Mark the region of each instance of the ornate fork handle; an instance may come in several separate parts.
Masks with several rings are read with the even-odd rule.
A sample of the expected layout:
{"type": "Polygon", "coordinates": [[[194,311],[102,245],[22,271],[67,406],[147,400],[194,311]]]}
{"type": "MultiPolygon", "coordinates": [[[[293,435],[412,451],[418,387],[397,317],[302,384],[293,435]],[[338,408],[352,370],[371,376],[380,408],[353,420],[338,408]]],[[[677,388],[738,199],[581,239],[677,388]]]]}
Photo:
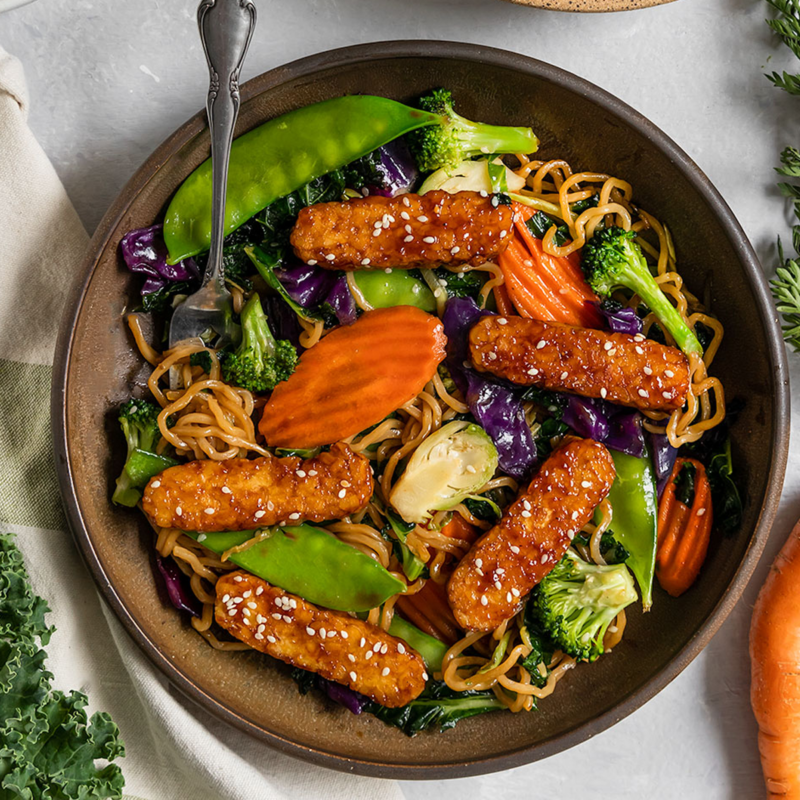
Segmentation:
{"type": "Polygon", "coordinates": [[[222,290],[224,276],[222,258],[225,216],[225,200],[230,152],[240,102],[239,89],[240,70],[251,40],[256,20],[256,8],[250,0],[201,0],[198,10],[198,26],[210,73],[210,81],[207,99],[207,111],[211,136],[212,176],[213,187],[212,204],[212,225],[209,258],[202,286],[214,280],[222,290]]]}

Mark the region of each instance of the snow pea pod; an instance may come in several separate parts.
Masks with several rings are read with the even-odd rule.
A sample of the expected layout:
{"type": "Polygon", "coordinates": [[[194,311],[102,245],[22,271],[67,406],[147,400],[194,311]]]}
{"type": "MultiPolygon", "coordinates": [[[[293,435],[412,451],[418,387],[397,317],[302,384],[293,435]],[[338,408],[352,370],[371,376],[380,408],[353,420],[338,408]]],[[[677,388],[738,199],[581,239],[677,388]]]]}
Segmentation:
{"type": "Polygon", "coordinates": [[[442,661],[449,647],[439,640],[425,633],[396,613],[392,617],[388,632],[392,635],[402,639],[421,655],[425,662],[428,669],[431,673],[441,671],[442,661]]]}
{"type": "Polygon", "coordinates": [[[612,528],[616,538],[630,553],[626,563],[636,577],[641,593],[644,610],[649,610],[652,604],[652,587],[655,565],[657,538],[657,505],[655,476],[649,451],[642,457],[632,456],[610,449],[617,473],[608,497],[613,510],[612,528]]]}
{"type": "Polygon", "coordinates": [[[357,271],[353,272],[353,278],[364,298],[373,308],[384,308],[403,305],[415,306],[429,313],[436,311],[436,302],[433,294],[429,287],[422,281],[414,277],[404,270],[395,269],[388,272],[383,270],[367,271],[357,271]]]}
{"type": "MultiPolygon", "coordinates": [[[[230,233],[275,200],[292,192],[316,178],[353,161],[411,131],[440,121],[439,115],[416,109],[383,97],[363,95],[336,98],[300,108],[270,120],[236,139],[231,151],[224,233],[230,233]]],[[[211,162],[209,158],[195,170],[178,189],[167,210],[164,223],[164,236],[169,253],[168,263],[173,264],[209,249],[211,218],[211,162]]]]}
{"type": "MultiPolygon", "coordinates": [[[[275,585],[322,607],[343,611],[367,611],[382,604],[390,597],[404,589],[406,584],[393,576],[373,559],[321,529],[308,525],[270,528],[267,537],[244,550],[229,557],[231,562],[275,585]]],[[[247,541],[255,535],[257,531],[193,533],[188,534],[213,552],[220,554],[247,541]]]]}

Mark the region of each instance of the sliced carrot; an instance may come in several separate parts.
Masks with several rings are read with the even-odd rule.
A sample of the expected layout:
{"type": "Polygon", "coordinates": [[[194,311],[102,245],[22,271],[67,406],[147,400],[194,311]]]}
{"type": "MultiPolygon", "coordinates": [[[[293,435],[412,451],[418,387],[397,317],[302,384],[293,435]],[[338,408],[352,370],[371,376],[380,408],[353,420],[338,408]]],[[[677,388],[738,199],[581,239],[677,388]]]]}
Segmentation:
{"type": "Polygon", "coordinates": [[[446,597],[446,591],[443,586],[430,579],[419,592],[413,595],[405,596],[398,599],[397,604],[404,616],[408,616],[409,620],[419,627],[442,641],[451,644],[455,643],[463,635],[454,617],[446,597]]]}
{"type": "Polygon", "coordinates": [[[593,304],[598,299],[584,280],[577,252],[565,257],[556,257],[544,252],[541,240],[534,237],[525,223],[535,213],[532,209],[514,203],[514,235],[508,247],[497,259],[505,278],[505,286],[511,301],[522,316],[583,327],[601,327],[602,317],[593,304]]]}
{"type": "Polygon", "coordinates": [[[678,458],[661,499],[658,512],[658,546],[656,560],[656,573],[660,584],[670,595],[677,597],[688,589],[695,581],[707,554],[713,518],[713,513],[710,486],[704,466],[694,459],[678,458]],[[695,466],[694,498],[691,508],[677,499],[675,481],[685,464],[691,464],[695,466]]]}
{"type": "Polygon", "coordinates": [[[474,542],[482,532],[480,529],[466,521],[460,514],[454,513],[449,521],[445,524],[441,530],[442,534],[452,538],[462,539],[470,543],[474,542]]]}
{"type": "Polygon", "coordinates": [[[513,313],[513,308],[508,293],[504,284],[500,284],[493,287],[493,291],[496,305],[498,311],[501,315],[508,316],[513,313]]]}
{"type": "Polygon", "coordinates": [[[445,355],[446,339],[441,321],[418,308],[410,306],[398,306],[366,312],[353,325],[338,327],[301,356],[294,374],[276,387],[264,409],[258,428],[270,446],[289,448],[308,448],[332,443],[356,434],[384,419],[387,415],[415,397],[432,378],[445,355]]]}
{"type": "MultiPolygon", "coordinates": [[[[463,634],[456,621],[448,601],[445,586],[429,579],[420,591],[413,595],[400,597],[397,602],[397,606],[404,615],[422,630],[449,644],[455,643],[463,634]]],[[[482,531],[468,522],[459,513],[454,513],[441,531],[442,535],[472,543],[478,538],[482,531]]]]}
{"type": "Polygon", "coordinates": [[[411,597],[401,597],[397,600],[396,607],[401,612],[403,617],[425,633],[434,637],[441,641],[445,641],[440,633],[437,629],[417,607],[411,601],[411,597]]]}

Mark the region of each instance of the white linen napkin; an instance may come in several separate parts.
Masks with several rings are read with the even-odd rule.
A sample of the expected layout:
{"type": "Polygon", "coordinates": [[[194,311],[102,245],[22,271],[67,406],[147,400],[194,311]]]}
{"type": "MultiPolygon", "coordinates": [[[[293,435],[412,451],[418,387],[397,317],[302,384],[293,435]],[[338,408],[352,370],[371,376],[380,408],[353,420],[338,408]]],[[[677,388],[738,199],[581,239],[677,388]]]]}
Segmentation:
{"type": "Polygon", "coordinates": [[[0,525],[16,533],[36,592],[45,598],[53,610],[47,620],[58,628],[46,650],[56,689],[81,689],[89,694],[89,711],[108,711],[121,730],[127,753],[120,763],[126,779],[126,797],[153,800],[301,800],[403,800],[396,783],[341,774],[292,759],[213,718],[177,693],[145,658],[101,600],[68,532],[58,498],[49,431],[49,390],[54,346],[65,293],[81,262],[89,239],[53,168],[27,125],[28,96],[21,64],[0,47],[0,282],[0,480],[0,525]]]}

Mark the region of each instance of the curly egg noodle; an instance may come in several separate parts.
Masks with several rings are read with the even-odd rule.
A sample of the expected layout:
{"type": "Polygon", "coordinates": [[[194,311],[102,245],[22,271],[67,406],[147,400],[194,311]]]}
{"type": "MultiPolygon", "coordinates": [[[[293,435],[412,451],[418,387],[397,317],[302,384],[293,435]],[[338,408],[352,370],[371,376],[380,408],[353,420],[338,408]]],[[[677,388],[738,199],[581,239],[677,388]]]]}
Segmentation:
{"type": "MultiPolygon", "coordinates": [[[[702,358],[690,356],[691,390],[685,407],[670,414],[647,413],[646,429],[666,434],[674,447],[694,441],[725,418],[723,385],[707,372],[720,345],[725,329],[685,287],[676,267],[675,251],[668,228],[633,203],[630,183],[602,173],[574,172],[565,160],[536,161],[519,154],[515,172],[527,181],[520,193],[525,203],[565,223],[571,239],[559,247],[554,225],[543,238],[544,251],[559,257],[580,250],[601,222],[644,234],[637,239],[656,270],[656,280],[691,329],[702,322],[714,335],[702,358]],[[575,213],[574,204],[598,195],[598,204],[575,213]]],[[[386,510],[400,464],[435,431],[469,409],[459,391],[448,388],[437,373],[423,391],[376,426],[346,441],[353,450],[373,461],[378,477],[374,496],[363,512],[325,526],[330,534],[369,555],[407,585],[403,591],[369,613],[369,621],[388,630],[399,598],[417,594],[428,580],[444,585],[456,564],[470,548],[471,540],[447,535],[442,529],[454,513],[482,532],[492,525],[474,516],[463,502],[450,511],[436,512],[428,525],[417,525],[407,534],[406,545],[427,567],[430,578],[408,583],[393,549],[386,510]]],[[[158,452],[171,445],[181,459],[224,459],[270,454],[257,433],[253,417],[260,403],[250,392],[224,383],[216,352],[200,344],[180,346],[160,354],[146,343],[137,314],[130,314],[127,320],[141,354],[154,368],[147,385],[162,409],[158,422],[162,436],[158,452]],[[190,364],[192,354],[207,351],[211,360],[210,372],[190,364]],[[172,389],[164,385],[171,375],[172,389]]],[[[551,695],[560,679],[577,664],[574,658],[557,651],[548,664],[539,664],[544,684],[537,687],[522,662],[533,650],[521,612],[490,633],[459,631],[451,615],[434,609],[427,613],[435,631],[455,632],[438,677],[456,691],[491,689],[510,711],[531,710],[536,699],[551,695]]],[[[192,619],[192,625],[215,649],[247,650],[247,644],[218,638],[213,631],[215,584],[219,576],[234,567],[225,555],[215,555],[180,530],[156,528],[156,548],[161,557],[173,556],[204,608],[201,617],[192,619]]],[[[607,500],[599,507],[599,523],[585,526],[589,545],[575,544],[583,558],[604,565],[599,540],[611,523],[613,510],[607,500]]],[[[503,507],[513,500],[519,488],[515,479],[499,474],[480,489],[503,507]]],[[[484,306],[493,290],[505,281],[499,265],[490,263],[473,268],[488,273],[479,300],[484,306]]],[[[326,334],[322,321],[302,321],[302,345],[309,349],[326,334]]],[[[621,641],[627,621],[623,610],[606,632],[604,647],[607,652],[621,641]]],[[[351,275],[348,282],[358,306],[370,310],[351,275]]],[[[538,426],[536,406],[525,403],[526,418],[535,430],[538,426]]],[[[433,287],[440,315],[447,296],[443,287],[433,287]]],[[[644,321],[645,333],[657,321],[651,313],[644,321]]],[[[640,305],[638,296],[624,300],[631,308],[640,305]]],[[[439,284],[433,273],[424,272],[427,283],[439,284]]],[[[241,548],[259,540],[257,534],[241,548]]]]}
{"type": "MultiPolygon", "coordinates": [[[[714,335],[703,356],[689,355],[691,387],[685,410],[680,408],[669,415],[662,412],[645,412],[652,422],[644,424],[648,430],[666,434],[672,446],[676,448],[699,439],[704,432],[719,424],[725,417],[724,391],[720,380],[708,376],[708,370],[721,344],[725,329],[720,322],[708,314],[699,300],[686,289],[676,267],[676,254],[668,228],[651,215],[635,206],[632,201],[632,186],[625,181],[605,174],[584,172],[573,173],[568,163],[562,159],[545,162],[530,160],[526,155],[518,155],[519,166],[515,173],[527,180],[527,187],[520,192],[532,206],[559,219],[568,226],[572,241],[558,247],[555,242],[556,226],[550,227],[543,239],[543,250],[554,256],[565,256],[580,249],[593,234],[598,224],[603,222],[642,234],[649,231],[655,234],[655,243],[640,235],[638,241],[645,253],[656,265],[656,281],[663,292],[672,299],[682,319],[693,331],[698,322],[710,328],[714,335]],[[598,204],[574,215],[571,205],[590,198],[598,194],[598,204]]],[[[645,335],[658,319],[651,312],[644,321],[645,335]]],[[[641,299],[635,295],[626,302],[630,307],[637,308],[641,299]]],[[[663,331],[669,344],[675,344],[667,332],[663,331]]]]}

